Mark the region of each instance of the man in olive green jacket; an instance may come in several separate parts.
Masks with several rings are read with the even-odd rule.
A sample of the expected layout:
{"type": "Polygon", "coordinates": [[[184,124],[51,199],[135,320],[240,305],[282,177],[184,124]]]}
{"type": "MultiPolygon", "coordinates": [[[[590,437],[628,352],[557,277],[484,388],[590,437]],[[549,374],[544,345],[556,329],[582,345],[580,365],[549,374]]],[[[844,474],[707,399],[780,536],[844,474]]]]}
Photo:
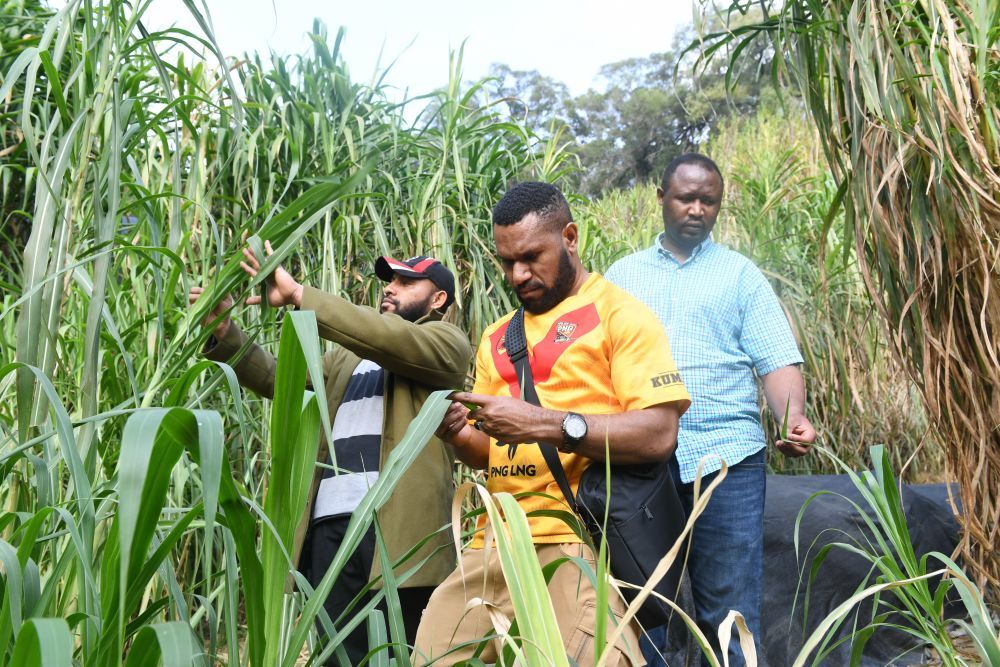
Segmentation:
{"type": "MultiPolygon", "coordinates": [[[[339,546],[352,513],[430,393],[441,388],[463,388],[472,353],[466,334],[440,318],[454,299],[454,277],[445,266],[431,257],[417,257],[401,262],[384,256],[376,262],[376,273],[386,284],[379,310],[351,303],[339,297],[297,283],[281,266],[267,280],[267,300],[272,307],[289,306],[315,311],[320,336],[339,345],[322,359],[332,426],[337,473],[328,466],[317,466],[310,497],[293,549],[303,573],[314,587],[323,577],[339,546]]],[[[388,558],[395,562],[420,541],[449,522],[453,492],[451,447],[434,437],[401,479],[392,496],[377,514],[388,558]]],[[[454,550],[448,547],[449,536],[445,531],[427,543],[399,569],[400,573],[426,558],[427,562],[403,584],[399,592],[408,640],[412,645],[420,615],[432,591],[455,567],[454,550]]],[[[232,362],[234,355],[247,343],[247,336],[226,317],[217,327],[205,353],[208,358],[231,362],[241,384],[264,397],[272,397],[276,362],[272,354],[251,343],[244,355],[232,362]]],[[[334,622],[368,581],[381,575],[372,527],[344,569],[324,605],[334,622]]],[[[368,651],[366,624],[362,624],[343,642],[352,664],[359,664],[368,651]]],[[[243,269],[253,277],[260,268],[256,256],[246,248],[243,269]]],[[[320,442],[318,463],[331,463],[330,446],[325,437],[320,442]]],[[[228,296],[208,318],[214,320],[233,305],[228,296]]],[[[195,286],[188,297],[193,304],[203,290],[195,286]]],[[[260,297],[250,297],[248,304],[260,303],[260,297]]]]}

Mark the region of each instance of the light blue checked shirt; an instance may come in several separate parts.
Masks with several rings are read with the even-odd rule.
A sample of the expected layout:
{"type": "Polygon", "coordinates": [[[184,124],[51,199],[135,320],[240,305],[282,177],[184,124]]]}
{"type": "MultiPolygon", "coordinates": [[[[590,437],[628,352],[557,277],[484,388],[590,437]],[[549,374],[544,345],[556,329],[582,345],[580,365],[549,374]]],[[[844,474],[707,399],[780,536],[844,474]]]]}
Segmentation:
{"type": "MultiPolygon", "coordinates": [[[[780,368],[803,361],[785,315],[775,293],[759,269],[747,258],[706,238],[683,264],[661,245],[662,233],[653,246],[616,261],[604,276],[649,306],[665,327],[674,358],[693,401],[690,408],[681,418],[676,455],[683,482],[693,481],[700,459],[707,454],[717,454],[731,466],[766,446],[759,415],[757,383],[753,372],[760,377],[780,368]]],[[[721,468],[717,456],[707,460],[704,475],[721,468]]]]}

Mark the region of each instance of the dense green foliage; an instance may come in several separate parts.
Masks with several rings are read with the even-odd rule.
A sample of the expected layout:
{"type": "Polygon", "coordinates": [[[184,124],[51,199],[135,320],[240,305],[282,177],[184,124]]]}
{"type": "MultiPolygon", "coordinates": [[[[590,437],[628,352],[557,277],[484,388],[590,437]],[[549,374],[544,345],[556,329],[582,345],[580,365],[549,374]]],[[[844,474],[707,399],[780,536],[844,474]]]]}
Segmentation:
{"type": "MultiPolygon", "coordinates": [[[[214,47],[205,21],[203,37],[176,30],[147,35],[139,23],[144,5],[72,3],[54,15],[33,3],[4,3],[2,84],[5,253],[0,271],[6,284],[0,317],[4,511],[2,515],[6,622],[0,621],[0,656],[10,654],[29,617],[62,617],[78,637],[74,654],[86,664],[120,664],[126,645],[153,652],[186,626],[197,628],[209,656],[248,660],[255,665],[293,661],[312,630],[315,605],[301,615],[283,593],[291,515],[281,485],[306,493],[304,480],[271,471],[302,471],[301,462],[283,461],[281,443],[315,440],[316,414],[292,417],[256,399],[244,401],[228,370],[196,359],[209,332],[198,324],[212,302],[228,290],[249,293],[235,260],[242,238],[256,233],[276,243],[277,261],[293,252],[313,283],[367,302],[378,288],[369,268],[377,254],[432,252],[448,261],[459,275],[477,276],[459,296],[465,326],[479,330],[506,307],[490,280],[498,271],[484,241],[490,205],[512,178],[559,178],[561,153],[483,106],[469,103],[482,88],[460,85],[460,54],[453,60],[452,84],[412,126],[378,89],[352,83],[333,43],[318,26],[312,53],[293,60],[215,62],[197,54],[214,47]],[[189,310],[184,295],[198,282],[209,287],[211,298],[189,310]]],[[[244,322],[263,342],[277,338],[278,312],[254,310],[244,322]]],[[[320,346],[299,331],[300,347],[320,346]]],[[[346,628],[353,619],[325,619],[346,628]]],[[[283,404],[303,404],[292,395],[283,404]]]]}
{"type": "MultiPolygon", "coordinates": [[[[303,467],[281,447],[325,427],[324,402],[292,388],[277,401],[303,408],[293,416],[239,390],[229,368],[198,359],[208,332],[199,322],[224,292],[252,293],[236,263],[243,240],[254,235],[274,242],[277,256],[306,282],[364,303],[375,303],[379,285],[369,269],[377,255],[435,254],[451,266],[462,284],[452,316],[476,341],[483,328],[513,304],[492,251],[489,210],[511,180],[533,178],[561,183],[572,194],[579,173],[562,134],[511,117],[494,93],[495,82],[462,83],[460,53],[453,55],[449,86],[432,94],[415,121],[379,87],[352,82],[334,40],[317,24],[310,53],[289,59],[223,59],[194,3],[186,5],[203,23],[199,35],[174,29],[149,35],[140,25],[145,3],[73,2],[55,15],[34,0],[0,0],[0,249],[0,495],[0,557],[5,575],[0,623],[0,663],[17,653],[62,654],[66,630],[75,634],[74,656],[86,664],[117,664],[156,658],[187,662],[164,648],[190,645],[193,627],[212,661],[293,662],[317,618],[340,629],[372,618],[388,642],[399,623],[360,608],[352,619],[324,619],[315,597],[282,595],[290,517],[271,493],[292,494],[296,486],[285,472],[303,467]],[[205,284],[210,294],[193,310],[184,297],[193,284],[205,284]],[[39,621],[41,617],[66,618],[66,627],[39,621]]],[[[844,460],[858,463],[866,442],[891,440],[897,465],[916,452],[924,428],[899,370],[886,360],[849,240],[827,214],[838,194],[834,180],[816,166],[816,143],[799,118],[770,111],[739,122],[706,125],[689,136],[700,142],[716,127],[707,147],[728,174],[729,194],[718,237],[750,255],[770,273],[788,308],[807,356],[811,417],[844,460]]],[[[599,271],[630,250],[651,244],[660,223],[653,188],[643,186],[594,198],[572,197],[586,263],[599,271]]],[[[245,329],[277,352],[278,333],[292,375],[300,378],[322,348],[306,324],[270,310],[237,308],[245,329]]],[[[795,469],[831,469],[815,458],[802,461],[795,469]]],[[[922,470],[937,470],[933,454],[921,454],[922,470]]],[[[650,73],[646,88],[665,85],[650,73]]]]}

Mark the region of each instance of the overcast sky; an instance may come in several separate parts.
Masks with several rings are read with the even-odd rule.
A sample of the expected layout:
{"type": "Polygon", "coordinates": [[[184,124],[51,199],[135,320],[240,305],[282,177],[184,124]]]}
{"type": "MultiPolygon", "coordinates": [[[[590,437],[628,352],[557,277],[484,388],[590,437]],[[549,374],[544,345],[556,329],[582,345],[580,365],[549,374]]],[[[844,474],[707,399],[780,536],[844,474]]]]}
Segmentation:
{"type": "MultiPolygon", "coordinates": [[[[382,65],[398,59],[387,81],[400,89],[409,88],[410,95],[425,93],[447,82],[449,53],[467,38],[463,71],[466,81],[486,74],[490,64],[498,61],[517,69],[535,69],[567,84],[574,95],[602,85],[597,76],[601,65],[668,49],[676,26],[692,21],[692,0],[619,0],[612,2],[593,0],[508,0],[501,2],[426,0],[360,0],[323,2],[300,0],[207,0],[219,44],[228,56],[255,50],[266,52],[270,49],[283,54],[301,52],[308,47],[307,33],[315,16],[326,22],[332,39],[339,25],[347,27],[342,52],[355,80],[370,80],[382,50],[382,65]]],[[[195,26],[181,0],[154,0],[145,18],[151,28],[162,28],[174,23],[189,28],[195,26]]]]}

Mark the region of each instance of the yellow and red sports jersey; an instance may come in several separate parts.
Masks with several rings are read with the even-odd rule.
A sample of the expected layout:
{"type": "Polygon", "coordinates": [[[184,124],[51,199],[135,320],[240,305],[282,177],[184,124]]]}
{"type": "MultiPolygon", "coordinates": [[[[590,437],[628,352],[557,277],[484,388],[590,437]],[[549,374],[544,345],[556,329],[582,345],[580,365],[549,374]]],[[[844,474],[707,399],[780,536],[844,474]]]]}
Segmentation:
{"type": "MultiPolygon", "coordinates": [[[[592,272],[578,292],[544,314],[525,313],[524,324],[535,388],[544,408],[585,414],[616,414],[670,402],[680,402],[685,410],[691,401],[674,363],[664,329],[652,312],[643,304],[597,274],[592,272]]],[[[559,501],[537,496],[520,497],[519,503],[527,513],[539,510],[567,510],[567,505],[536,444],[530,443],[509,447],[491,439],[487,486],[489,492],[536,493],[551,495],[559,501]]],[[[477,351],[475,394],[522,396],[517,375],[503,342],[512,312],[486,329],[477,351]]],[[[554,517],[528,516],[534,543],[576,542],[580,541],[564,521],[554,517]]],[[[559,454],[574,493],[590,459],[576,454],[559,454]]],[[[476,548],[482,546],[482,532],[473,543],[476,548]]]]}

